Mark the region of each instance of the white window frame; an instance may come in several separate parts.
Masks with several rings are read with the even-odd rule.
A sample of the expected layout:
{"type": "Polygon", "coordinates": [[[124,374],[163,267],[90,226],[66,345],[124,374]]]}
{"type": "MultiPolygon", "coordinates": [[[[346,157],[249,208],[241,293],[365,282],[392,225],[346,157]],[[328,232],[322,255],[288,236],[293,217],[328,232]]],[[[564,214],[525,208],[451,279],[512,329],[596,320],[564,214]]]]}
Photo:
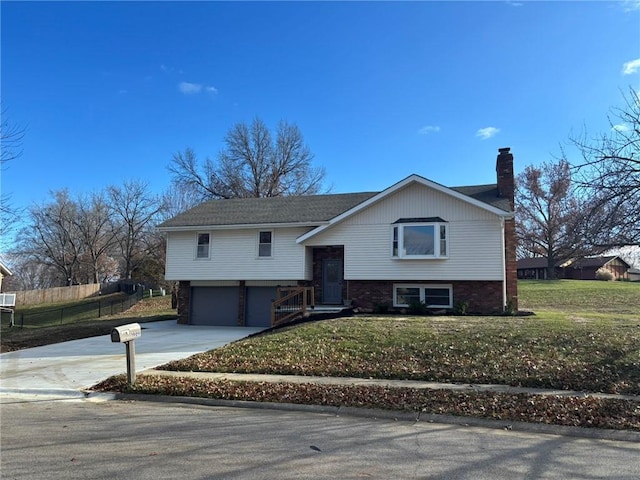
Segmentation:
{"type": "Polygon", "coordinates": [[[449,305],[425,305],[429,308],[453,308],[453,288],[451,284],[393,284],[393,307],[408,307],[411,305],[397,303],[397,299],[398,289],[403,288],[419,288],[420,302],[425,303],[425,291],[428,289],[447,289],[449,292],[449,305]]]}
{"type": "Polygon", "coordinates": [[[274,240],[275,235],[273,230],[260,230],[257,234],[257,249],[256,254],[257,258],[262,259],[266,259],[273,258],[274,240]],[[261,255],[260,249],[261,245],[268,245],[265,243],[261,243],[260,238],[262,233],[270,233],[271,236],[269,245],[270,245],[270,255],[261,255]]]}
{"type": "Polygon", "coordinates": [[[391,230],[391,256],[395,259],[445,259],[449,258],[449,225],[445,222],[402,222],[393,224],[391,230]],[[418,226],[429,226],[434,228],[434,253],[431,255],[419,255],[407,254],[404,245],[404,229],[407,227],[415,227],[418,226]],[[445,235],[444,242],[444,249],[441,236],[443,231],[445,235]]]}
{"type": "Polygon", "coordinates": [[[209,260],[211,257],[211,238],[212,240],[211,232],[197,232],[195,238],[195,256],[194,254],[196,260],[209,260]],[[201,256],[200,253],[200,243],[199,243],[201,235],[207,235],[208,237],[207,249],[206,256],[201,256]]]}

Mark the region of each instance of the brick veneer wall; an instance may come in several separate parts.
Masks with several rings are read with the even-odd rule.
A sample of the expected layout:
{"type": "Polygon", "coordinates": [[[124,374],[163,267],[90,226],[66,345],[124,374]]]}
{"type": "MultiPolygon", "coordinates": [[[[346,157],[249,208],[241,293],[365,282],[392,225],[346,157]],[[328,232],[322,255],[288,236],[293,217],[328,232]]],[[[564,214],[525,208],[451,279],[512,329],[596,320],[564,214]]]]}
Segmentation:
{"type": "Polygon", "coordinates": [[[453,288],[453,303],[460,302],[468,302],[468,313],[490,314],[501,313],[503,310],[502,281],[439,281],[435,282],[421,281],[410,282],[404,281],[372,281],[352,280],[347,282],[347,297],[353,300],[354,306],[365,312],[371,312],[376,310],[381,306],[385,306],[392,310],[402,310],[393,306],[393,284],[450,284],[453,288]]]}
{"type": "Polygon", "coordinates": [[[516,248],[517,244],[515,229],[515,220],[505,220],[505,248],[506,270],[506,288],[507,302],[510,302],[512,308],[516,311],[518,310],[517,272],[516,248]]]}
{"type": "MultiPolygon", "coordinates": [[[[518,310],[517,275],[517,269],[516,254],[517,240],[515,230],[515,219],[505,220],[505,261],[506,291],[506,300],[514,310],[518,310]]],[[[512,211],[514,211],[515,180],[514,175],[513,156],[510,152],[510,148],[500,148],[496,161],[496,171],[498,192],[500,196],[508,199],[512,211]]]]}
{"type": "Polygon", "coordinates": [[[238,287],[239,291],[238,300],[238,318],[237,320],[238,326],[244,326],[245,322],[245,315],[246,307],[245,309],[246,299],[246,281],[240,281],[238,287]]]}
{"type": "Polygon", "coordinates": [[[178,317],[177,324],[189,324],[190,302],[190,292],[191,288],[190,281],[180,281],[178,287],[177,299],[178,301],[177,309],[178,317]]]}

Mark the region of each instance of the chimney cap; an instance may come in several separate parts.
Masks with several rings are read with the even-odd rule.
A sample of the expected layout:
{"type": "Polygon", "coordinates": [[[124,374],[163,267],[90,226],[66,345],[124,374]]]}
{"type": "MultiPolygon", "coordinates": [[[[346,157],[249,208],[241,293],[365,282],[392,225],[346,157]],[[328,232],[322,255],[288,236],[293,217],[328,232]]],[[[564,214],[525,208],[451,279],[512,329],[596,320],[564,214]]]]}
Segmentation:
{"type": "Polygon", "coordinates": [[[503,147],[505,148],[500,148],[498,149],[500,154],[506,154],[510,152],[510,147],[503,147]]]}

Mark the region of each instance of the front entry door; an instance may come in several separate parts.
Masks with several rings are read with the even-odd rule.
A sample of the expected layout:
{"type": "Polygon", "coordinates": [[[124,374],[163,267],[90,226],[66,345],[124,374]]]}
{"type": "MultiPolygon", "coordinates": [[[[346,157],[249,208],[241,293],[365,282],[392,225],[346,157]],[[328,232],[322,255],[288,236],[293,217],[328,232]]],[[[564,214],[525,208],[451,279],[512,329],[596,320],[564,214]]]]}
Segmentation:
{"type": "Polygon", "coordinates": [[[343,300],[342,295],[343,269],[342,259],[323,259],[323,298],[322,300],[324,304],[341,304],[343,300]]]}

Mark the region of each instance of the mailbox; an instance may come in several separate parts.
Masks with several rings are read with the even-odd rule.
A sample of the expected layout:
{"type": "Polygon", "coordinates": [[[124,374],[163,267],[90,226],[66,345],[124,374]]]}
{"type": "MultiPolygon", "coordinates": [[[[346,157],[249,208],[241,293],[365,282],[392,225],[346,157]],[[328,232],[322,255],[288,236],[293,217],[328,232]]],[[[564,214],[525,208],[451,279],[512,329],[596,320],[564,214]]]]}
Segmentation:
{"type": "Polygon", "coordinates": [[[126,343],[135,340],[141,336],[141,326],[137,323],[133,323],[113,328],[111,332],[111,341],[115,343],[126,343]]]}

